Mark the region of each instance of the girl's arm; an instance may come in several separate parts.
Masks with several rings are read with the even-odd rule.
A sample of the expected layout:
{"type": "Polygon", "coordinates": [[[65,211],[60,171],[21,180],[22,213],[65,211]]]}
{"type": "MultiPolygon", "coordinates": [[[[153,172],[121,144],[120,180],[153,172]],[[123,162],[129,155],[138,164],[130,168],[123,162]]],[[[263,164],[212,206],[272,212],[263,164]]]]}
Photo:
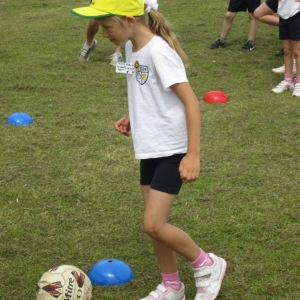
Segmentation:
{"type": "Polygon", "coordinates": [[[180,174],[182,179],[184,183],[195,181],[199,177],[200,171],[200,110],[199,102],[193,90],[188,82],[185,82],[172,85],[171,88],[176,94],[183,103],[185,107],[186,120],[187,124],[188,146],[186,156],[182,160],[179,169],[180,174]]]}

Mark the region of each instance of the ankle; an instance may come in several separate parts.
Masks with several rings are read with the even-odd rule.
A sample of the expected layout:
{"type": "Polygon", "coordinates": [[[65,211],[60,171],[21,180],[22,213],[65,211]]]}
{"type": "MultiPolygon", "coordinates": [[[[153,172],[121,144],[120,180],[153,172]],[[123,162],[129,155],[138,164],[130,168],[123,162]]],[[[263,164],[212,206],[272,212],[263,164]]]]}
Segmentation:
{"type": "Polygon", "coordinates": [[[287,83],[291,84],[293,81],[293,75],[291,74],[286,74],[284,75],[284,79],[287,83]]]}
{"type": "Polygon", "coordinates": [[[177,270],[175,273],[167,274],[161,274],[162,276],[163,283],[165,287],[169,287],[177,291],[181,290],[182,285],[180,280],[179,273],[177,270]]]}
{"type": "Polygon", "coordinates": [[[209,255],[201,249],[200,248],[200,253],[196,260],[190,263],[193,268],[198,268],[206,266],[212,266],[213,264],[213,262],[209,255]]]}

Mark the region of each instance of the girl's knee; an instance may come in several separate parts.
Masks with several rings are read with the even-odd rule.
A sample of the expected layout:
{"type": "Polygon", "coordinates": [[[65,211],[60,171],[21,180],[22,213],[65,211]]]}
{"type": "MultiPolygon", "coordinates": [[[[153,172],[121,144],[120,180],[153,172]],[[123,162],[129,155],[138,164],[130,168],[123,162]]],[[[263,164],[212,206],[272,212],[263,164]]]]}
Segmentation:
{"type": "Polygon", "coordinates": [[[293,54],[295,59],[298,59],[300,56],[300,47],[294,47],[293,50],[293,54]]]}
{"type": "Polygon", "coordinates": [[[143,227],[145,233],[149,236],[154,239],[158,239],[160,235],[160,226],[159,226],[155,223],[150,221],[144,220],[143,227]]]}

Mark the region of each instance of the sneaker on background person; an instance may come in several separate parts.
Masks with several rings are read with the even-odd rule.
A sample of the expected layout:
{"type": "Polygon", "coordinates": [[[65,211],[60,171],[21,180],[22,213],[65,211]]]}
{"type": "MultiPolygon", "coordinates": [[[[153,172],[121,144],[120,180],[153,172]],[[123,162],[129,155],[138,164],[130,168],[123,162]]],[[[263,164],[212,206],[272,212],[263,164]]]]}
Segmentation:
{"type": "Polygon", "coordinates": [[[85,61],[89,60],[90,56],[90,54],[97,46],[97,40],[93,39],[93,42],[91,46],[88,46],[85,42],[80,52],[78,60],[79,59],[81,61],[85,61]]]}
{"type": "Polygon", "coordinates": [[[240,51],[250,51],[254,49],[255,48],[255,44],[254,41],[252,41],[248,40],[239,50],[240,51]]]}
{"type": "Polygon", "coordinates": [[[283,93],[281,92],[287,91],[294,90],[294,84],[293,82],[291,83],[288,82],[284,80],[282,81],[274,88],[272,90],[273,93],[283,93]]]}
{"type": "Polygon", "coordinates": [[[194,275],[196,282],[197,293],[194,300],[214,300],[217,296],[220,290],[223,278],[225,274],[227,263],[223,258],[219,257],[211,253],[207,253],[213,262],[213,265],[209,266],[205,266],[198,268],[193,268],[194,272],[194,275]]]}
{"type": "Polygon", "coordinates": [[[284,55],[284,51],[282,47],[278,52],[276,52],[275,56],[283,56],[284,55]]]}
{"type": "Polygon", "coordinates": [[[211,49],[224,48],[227,46],[226,42],[221,42],[221,40],[219,39],[213,43],[207,47],[209,48],[207,49],[211,49]]]}
{"type": "Polygon", "coordinates": [[[110,65],[112,66],[116,66],[116,65],[118,62],[122,62],[123,60],[122,54],[120,52],[116,52],[114,53],[109,57],[111,60],[110,65]]]}
{"type": "Polygon", "coordinates": [[[157,286],[155,291],[153,291],[146,297],[139,300],[184,300],[185,300],[185,287],[183,283],[181,283],[181,289],[178,291],[175,290],[170,287],[164,287],[166,286],[162,283],[157,286]]]}
{"type": "MultiPolygon", "coordinates": [[[[285,65],[280,66],[282,67],[274,68],[273,67],[272,72],[277,73],[285,73],[285,65]]],[[[292,71],[295,75],[297,73],[296,68],[296,64],[293,64],[293,68],[292,71]]]]}

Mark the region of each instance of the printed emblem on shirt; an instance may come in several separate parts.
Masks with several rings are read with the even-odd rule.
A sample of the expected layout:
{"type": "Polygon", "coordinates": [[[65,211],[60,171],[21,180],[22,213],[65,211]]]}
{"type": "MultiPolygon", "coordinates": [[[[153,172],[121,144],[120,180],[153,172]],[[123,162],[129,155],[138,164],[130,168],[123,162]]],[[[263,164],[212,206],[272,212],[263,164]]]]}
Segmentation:
{"type": "Polygon", "coordinates": [[[136,80],[142,85],[144,85],[146,83],[149,76],[149,71],[148,66],[141,65],[140,64],[138,69],[136,69],[136,80]]]}
{"type": "Polygon", "coordinates": [[[138,71],[140,67],[140,65],[138,61],[135,61],[134,63],[134,67],[135,71],[138,71]]]}

